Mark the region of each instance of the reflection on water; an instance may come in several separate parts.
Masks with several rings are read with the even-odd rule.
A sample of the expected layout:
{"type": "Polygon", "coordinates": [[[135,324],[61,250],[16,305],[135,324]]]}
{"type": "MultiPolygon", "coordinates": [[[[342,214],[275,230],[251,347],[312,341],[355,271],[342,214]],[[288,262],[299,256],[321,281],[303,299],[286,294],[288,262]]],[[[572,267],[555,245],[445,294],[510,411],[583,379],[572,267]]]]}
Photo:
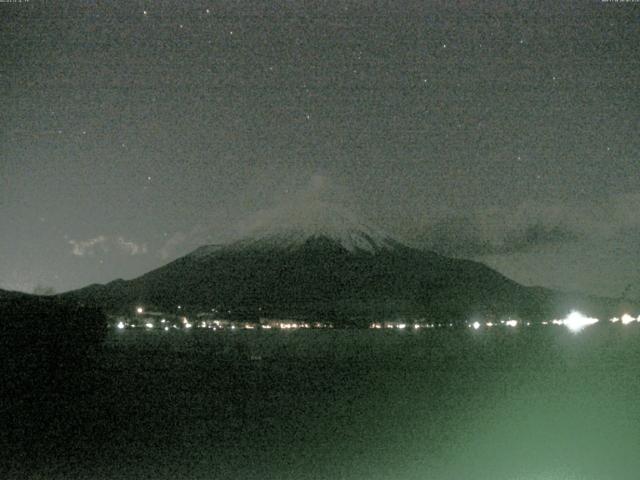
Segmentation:
{"type": "Polygon", "coordinates": [[[93,387],[79,394],[74,406],[46,412],[59,420],[31,447],[40,453],[13,466],[8,478],[23,478],[26,471],[35,478],[111,478],[376,479],[570,480],[637,479],[640,468],[640,412],[635,404],[640,395],[640,329],[604,322],[575,333],[563,328],[490,328],[450,329],[341,331],[331,330],[199,332],[114,331],[102,356],[93,387]]]}

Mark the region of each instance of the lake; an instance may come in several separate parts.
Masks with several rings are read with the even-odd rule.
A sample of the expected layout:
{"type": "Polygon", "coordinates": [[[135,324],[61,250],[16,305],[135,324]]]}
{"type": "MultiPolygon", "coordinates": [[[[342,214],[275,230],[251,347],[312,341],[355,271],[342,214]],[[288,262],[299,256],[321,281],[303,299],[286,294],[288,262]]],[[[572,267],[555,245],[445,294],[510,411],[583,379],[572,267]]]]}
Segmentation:
{"type": "Polygon", "coordinates": [[[186,332],[113,331],[79,386],[54,398],[40,399],[36,411],[13,406],[3,412],[15,419],[6,437],[4,478],[62,479],[305,479],[582,480],[637,479],[640,471],[640,325],[595,325],[575,334],[560,326],[480,329],[432,329],[419,331],[325,330],[214,332],[197,330],[186,332]]]}

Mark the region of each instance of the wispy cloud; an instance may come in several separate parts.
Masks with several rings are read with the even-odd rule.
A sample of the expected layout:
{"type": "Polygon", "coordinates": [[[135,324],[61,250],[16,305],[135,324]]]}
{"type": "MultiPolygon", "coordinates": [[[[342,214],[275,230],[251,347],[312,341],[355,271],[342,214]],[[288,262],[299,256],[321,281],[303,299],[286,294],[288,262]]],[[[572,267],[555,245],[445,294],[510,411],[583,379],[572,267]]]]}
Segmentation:
{"type": "Polygon", "coordinates": [[[71,239],[67,241],[72,247],[72,254],[79,257],[92,256],[99,252],[106,253],[114,251],[133,256],[138,255],[146,254],[148,250],[146,244],[127,240],[123,236],[111,237],[100,235],[86,240],[77,240],[71,239]]]}
{"type": "Polygon", "coordinates": [[[139,244],[129,240],[125,240],[122,236],[118,236],[116,240],[116,244],[120,250],[130,255],[138,255],[147,253],[147,245],[143,243],[139,244]]]}
{"type": "Polygon", "coordinates": [[[72,254],[76,256],[80,256],[93,255],[99,246],[103,251],[108,251],[108,248],[106,244],[107,238],[103,235],[102,235],[86,240],[74,240],[72,239],[67,242],[72,246],[72,254]]]}
{"type": "Polygon", "coordinates": [[[490,255],[504,255],[529,252],[587,242],[598,242],[603,244],[638,238],[640,230],[640,217],[636,213],[640,207],[640,194],[627,193],[609,197],[606,202],[593,203],[586,201],[580,203],[556,202],[524,202],[518,205],[478,209],[461,214],[457,213],[441,214],[427,222],[416,237],[418,244],[446,255],[465,257],[480,257],[490,255]]]}

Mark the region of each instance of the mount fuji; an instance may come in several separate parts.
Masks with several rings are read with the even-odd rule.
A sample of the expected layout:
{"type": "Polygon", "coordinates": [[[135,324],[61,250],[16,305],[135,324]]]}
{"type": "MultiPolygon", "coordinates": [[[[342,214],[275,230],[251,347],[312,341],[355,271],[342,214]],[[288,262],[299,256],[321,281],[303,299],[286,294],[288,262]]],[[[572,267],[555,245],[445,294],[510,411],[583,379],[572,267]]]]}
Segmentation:
{"type": "Polygon", "coordinates": [[[185,256],[133,280],[117,280],[105,285],[94,285],[61,295],[84,303],[98,305],[110,313],[130,311],[136,305],[142,304],[172,312],[179,306],[189,312],[217,310],[246,318],[295,316],[351,323],[402,316],[452,322],[465,322],[475,316],[494,318],[515,317],[534,320],[558,318],[574,307],[592,315],[607,315],[618,311],[615,301],[579,295],[569,295],[542,288],[522,286],[484,265],[473,261],[448,258],[435,253],[414,248],[361,220],[347,210],[325,203],[317,202],[311,205],[296,206],[264,212],[248,223],[235,240],[221,244],[203,246],[185,256]]]}

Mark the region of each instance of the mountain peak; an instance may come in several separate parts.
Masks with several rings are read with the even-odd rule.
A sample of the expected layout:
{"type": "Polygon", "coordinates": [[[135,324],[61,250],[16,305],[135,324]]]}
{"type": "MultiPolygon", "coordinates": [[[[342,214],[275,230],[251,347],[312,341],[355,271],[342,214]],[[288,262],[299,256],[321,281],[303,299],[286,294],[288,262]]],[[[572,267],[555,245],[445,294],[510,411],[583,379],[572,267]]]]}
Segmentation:
{"type": "MultiPolygon", "coordinates": [[[[242,226],[238,239],[226,246],[234,248],[279,248],[290,249],[303,245],[313,239],[326,239],[352,253],[361,252],[375,253],[384,250],[394,250],[403,244],[383,231],[366,223],[345,208],[330,203],[318,201],[301,205],[292,205],[260,212],[242,226]]],[[[220,250],[220,246],[204,247],[197,250],[198,255],[212,254],[220,250]]]]}

